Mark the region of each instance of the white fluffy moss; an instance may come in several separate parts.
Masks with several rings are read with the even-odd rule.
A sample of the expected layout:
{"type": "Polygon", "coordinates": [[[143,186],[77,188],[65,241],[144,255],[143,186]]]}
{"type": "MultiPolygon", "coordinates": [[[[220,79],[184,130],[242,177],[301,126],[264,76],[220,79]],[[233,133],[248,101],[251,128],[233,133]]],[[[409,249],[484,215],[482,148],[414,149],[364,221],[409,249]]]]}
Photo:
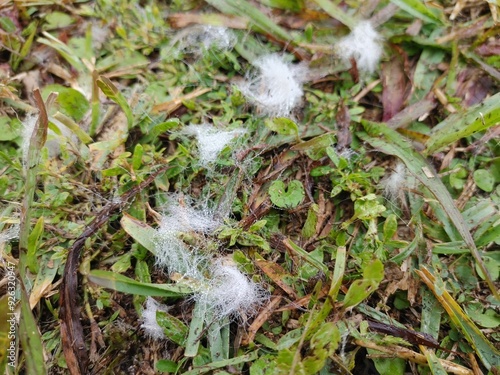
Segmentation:
{"type": "Polygon", "coordinates": [[[206,310],[210,310],[211,314],[221,319],[227,317],[250,316],[254,314],[258,306],[268,299],[267,293],[257,284],[252,281],[245,275],[231,262],[218,260],[213,265],[211,269],[211,277],[205,290],[201,290],[199,294],[195,297],[199,303],[203,305],[206,310]]]}
{"type": "Polygon", "coordinates": [[[26,167],[27,164],[28,156],[30,147],[31,139],[34,130],[38,119],[38,115],[30,112],[22,122],[23,126],[22,137],[22,142],[21,146],[23,154],[23,162],[26,167]]]}
{"type": "Polygon", "coordinates": [[[398,162],[390,174],[383,179],[380,183],[384,191],[384,196],[390,200],[396,202],[400,200],[401,194],[404,190],[408,188],[407,171],[406,166],[402,162],[398,162]]]}
{"type": "Polygon", "coordinates": [[[164,332],[157,322],[156,315],[157,311],[167,311],[167,307],[159,303],[151,297],[147,297],[144,310],[142,311],[141,318],[142,323],[140,328],[143,328],[146,335],[155,340],[161,339],[165,338],[164,332]]]}
{"type": "Polygon", "coordinates": [[[198,208],[194,208],[190,199],[182,199],[178,196],[171,196],[171,202],[167,205],[158,230],[156,253],[156,259],[157,265],[164,267],[171,273],[177,273],[186,277],[197,279],[203,278],[201,266],[207,262],[206,257],[193,251],[181,238],[182,234],[191,232],[207,234],[214,230],[220,225],[219,221],[215,219],[214,213],[205,206],[198,208]]]}
{"type": "Polygon", "coordinates": [[[285,61],[282,55],[272,54],[259,58],[254,64],[258,71],[248,76],[246,81],[238,86],[239,89],[250,102],[257,107],[257,109],[265,115],[272,117],[285,117],[290,115],[292,111],[301,104],[303,93],[302,84],[305,80],[307,73],[307,68],[302,65],[294,65],[285,61]]]}
{"type": "Polygon", "coordinates": [[[199,159],[201,164],[206,166],[214,162],[221,151],[236,137],[245,133],[245,129],[237,129],[229,131],[224,131],[216,128],[212,125],[208,124],[202,124],[198,125],[189,125],[182,130],[186,134],[196,136],[199,154],[199,159]]]}
{"type": "MultiPolygon", "coordinates": [[[[189,198],[182,199],[178,196],[172,196],[171,203],[167,206],[155,239],[156,249],[157,265],[164,267],[179,280],[189,280],[190,284],[194,289],[193,299],[200,304],[207,317],[214,317],[220,319],[226,318],[247,317],[253,315],[259,306],[268,299],[268,295],[261,286],[253,282],[237,268],[232,261],[215,257],[204,251],[203,247],[210,243],[209,235],[222,223],[216,218],[216,213],[203,205],[198,205],[197,209],[189,198]],[[183,236],[196,233],[204,235],[198,238],[199,247],[189,246],[183,241],[183,236]]],[[[149,311],[148,306],[154,309],[154,305],[148,305],[145,311],[149,311]]],[[[150,335],[154,336],[154,329],[150,335]]]]}
{"type": "Polygon", "coordinates": [[[382,39],[369,21],[362,21],[355,26],[351,33],[342,39],[336,46],[336,50],[339,56],[347,63],[349,63],[351,58],[355,59],[358,69],[363,72],[373,73],[376,69],[380,60],[382,53],[382,39]]]}

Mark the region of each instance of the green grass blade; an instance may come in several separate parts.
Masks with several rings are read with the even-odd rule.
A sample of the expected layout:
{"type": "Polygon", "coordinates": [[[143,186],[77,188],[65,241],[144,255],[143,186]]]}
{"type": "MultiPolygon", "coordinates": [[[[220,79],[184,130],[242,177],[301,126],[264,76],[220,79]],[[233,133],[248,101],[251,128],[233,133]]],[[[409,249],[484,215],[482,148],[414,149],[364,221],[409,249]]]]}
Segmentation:
{"type": "Polygon", "coordinates": [[[425,356],[427,360],[428,365],[432,375],[448,375],[448,373],[444,368],[439,359],[436,355],[434,351],[435,350],[428,349],[422,346],[421,347],[425,356]]]}
{"type": "Polygon", "coordinates": [[[455,142],[460,139],[471,135],[477,132],[485,130],[500,123],[500,93],[498,93],[486,99],[481,103],[470,108],[464,113],[458,113],[451,115],[435,127],[433,128],[432,133],[426,144],[425,155],[430,155],[439,150],[455,142]]]}
{"type": "Polygon", "coordinates": [[[142,283],[115,272],[100,270],[92,270],[88,275],[89,280],[101,286],[121,292],[138,295],[148,296],[171,297],[180,297],[192,293],[192,289],[184,285],[168,284],[162,284],[142,283]]]}
{"type": "Polygon", "coordinates": [[[223,368],[227,366],[235,366],[243,363],[250,362],[256,360],[259,356],[257,349],[256,351],[243,355],[229,359],[220,361],[195,368],[192,370],[182,373],[185,375],[197,375],[204,374],[217,369],[223,368]]]}
{"type": "Polygon", "coordinates": [[[108,78],[104,76],[100,76],[96,81],[97,85],[106,96],[113,101],[119,105],[124,112],[127,119],[128,127],[130,130],[133,125],[133,113],[126,99],[116,87],[108,78]]]}
{"type": "Polygon", "coordinates": [[[279,26],[257,8],[245,0],[207,0],[205,1],[223,13],[235,15],[249,19],[260,29],[265,32],[270,34],[279,40],[288,42],[294,40],[293,36],[284,29],[279,26]]]}
{"type": "Polygon", "coordinates": [[[436,16],[422,1],[418,0],[389,0],[393,3],[413,16],[427,22],[440,25],[444,24],[443,20],[444,18],[441,13],[441,17],[436,16]]]}
{"type": "MultiPolygon", "coordinates": [[[[34,92],[34,97],[39,109],[40,113],[29,142],[27,160],[25,160],[25,193],[21,213],[19,241],[20,255],[20,266],[19,270],[21,279],[25,282],[25,267],[27,266],[25,256],[28,250],[30,229],[31,207],[36,187],[39,160],[42,149],[46,141],[48,129],[48,118],[46,108],[40,92],[37,88],[34,92]]],[[[54,96],[50,95],[46,102],[52,101],[54,96]]]]}
{"type": "Polygon", "coordinates": [[[26,364],[26,374],[43,375],[47,374],[47,371],[45,367],[44,350],[40,334],[38,330],[37,322],[35,320],[29,305],[29,301],[23,286],[22,287],[20,304],[21,308],[21,312],[19,324],[19,336],[26,364]]]}
{"type": "Polygon", "coordinates": [[[489,369],[500,366],[500,353],[484,335],[466,313],[462,309],[445,288],[444,281],[437,277],[424,267],[420,270],[416,270],[417,273],[428,287],[434,294],[451,319],[455,326],[459,328],[478,355],[485,367],[489,369]]]}
{"type": "Polygon", "coordinates": [[[81,73],[88,72],[88,70],[85,65],[80,59],[75,51],[67,45],[58,39],[47,32],[42,33],[46,38],[38,38],[37,41],[50,47],[55,49],[71,66],[81,73]]]}
{"type": "Polygon", "coordinates": [[[136,219],[128,214],[124,213],[122,218],[120,222],[122,227],[125,231],[129,235],[153,254],[156,255],[155,244],[153,240],[157,235],[156,231],[151,227],[145,223],[136,219]]]}
{"type": "Polygon", "coordinates": [[[447,214],[466,243],[472,255],[483,273],[486,277],[486,281],[492,293],[498,301],[500,298],[499,293],[492,280],[481,257],[470,232],[460,212],[456,206],[453,199],[443,183],[438,177],[434,175],[430,166],[420,153],[416,152],[408,141],[397,132],[387,127],[386,125],[367,121],[362,122],[368,134],[362,133],[359,134],[360,138],[367,142],[373,147],[387,154],[396,156],[402,160],[408,169],[423,185],[429,189],[447,214]]]}
{"type": "Polygon", "coordinates": [[[332,280],[331,286],[328,294],[332,302],[337,300],[338,293],[340,289],[344,275],[347,257],[347,251],[345,246],[339,246],[336,253],[334,270],[332,280]]]}
{"type": "Polygon", "coordinates": [[[54,114],[53,118],[61,123],[73,132],[80,140],[82,143],[87,144],[93,142],[92,138],[74,121],[72,119],[65,115],[60,112],[56,112],[58,113],[54,114]]]}
{"type": "Polygon", "coordinates": [[[196,303],[193,310],[191,322],[190,324],[188,337],[186,343],[186,348],[184,354],[185,357],[195,357],[198,353],[199,346],[202,333],[203,333],[205,308],[200,303],[196,303]]]}
{"type": "Polygon", "coordinates": [[[312,0],[317,4],[329,15],[333,18],[339,21],[348,27],[352,30],[357,24],[356,20],[348,15],[339,7],[330,0],[312,0]]]}

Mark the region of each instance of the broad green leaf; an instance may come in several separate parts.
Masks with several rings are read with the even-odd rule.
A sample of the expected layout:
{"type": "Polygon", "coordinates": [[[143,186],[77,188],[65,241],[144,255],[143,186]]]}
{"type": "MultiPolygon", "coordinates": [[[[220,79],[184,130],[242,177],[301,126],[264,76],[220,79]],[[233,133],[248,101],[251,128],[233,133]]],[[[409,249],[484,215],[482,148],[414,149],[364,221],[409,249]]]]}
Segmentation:
{"type": "Polygon", "coordinates": [[[156,254],[154,239],[157,235],[156,231],[151,227],[145,223],[136,219],[131,216],[124,213],[122,218],[120,222],[123,229],[135,240],[140,244],[150,251],[151,253],[156,254]]]}
{"type": "Polygon", "coordinates": [[[32,230],[28,238],[28,248],[26,260],[28,264],[26,264],[32,273],[35,274],[38,272],[37,254],[36,254],[38,249],[40,236],[41,236],[44,228],[44,219],[42,215],[37,221],[36,225],[32,230]]]}
{"type": "Polygon", "coordinates": [[[52,283],[59,270],[59,266],[61,262],[61,258],[53,260],[46,255],[44,255],[40,262],[40,266],[35,279],[29,298],[30,308],[33,309],[43,296],[54,287],[52,283]]]}
{"type": "Polygon", "coordinates": [[[492,192],[495,186],[495,179],[492,173],[489,171],[485,169],[477,169],[474,173],[473,175],[474,181],[478,187],[482,190],[486,192],[492,192]]]}
{"type": "Polygon", "coordinates": [[[445,310],[453,323],[463,334],[469,343],[475,350],[484,365],[487,369],[500,366],[500,353],[478,328],[468,315],[462,309],[445,288],[443,280],[437,277],[426,268],[422,266],[421,270],[416,270],[417,273],[430,290],[432,291],[441,305],[445,310]]]}
{"type": "Polygon", "coordinates": [[[380,375],[404,375],[406,366],[406,361],[400,358],[388,358],[378,357],[377,354],[382,354],[382,353],[373,349],[367,349],[367,351],[371,357],[374,363],[375,367],[380,375]]]}
{"type": "Polygon", "coordinates": [[[163,332],[168,339],[179,345],[183,347],[185,346],[185,342],[188,334],[188,328],[182,321],[171,315],[166,312],[157,310],[156,315],[156,320],[159,326],[163,328],[163,332]]]}
{"type": "Polygon", "coordinates": [[[375,291],[383,278],[384,274],[384,268],[382,262],[376,258],[371,263],[364,266],[363,278],[359,280],[354,281],[349,288],[344,300],[343,308],[352,308],[364,300],[375,291]]]}
{"type": "Polygon", "coordinates": [[[498,104],[500,101],[500,93],[498,93],[486,99],[481,103],[469,108],[464,112],[460,112],[450,115],[443,121],[434,127],[430,136],[426,144],[425,155],[430,155],[451,144],[458,140],[471,135],[477,132],[485,130],[500,123],[500,107],[498,104]]]}
{"type": "Polygon", "coordinates": [[[161,372],[176,373],[181,365],[182,364],[169,360],[164,360],[159,360],[156,364],[156,370],[161,372]]]}
{"type": "Polygon", "coordinates": [[[423,348],[424,353],[432,375],[448,375],[448,373],[443,367],[440,361],[433,350],[431,349],[423,348]]]}
{"type": "Polygon", "coordinates": [[[45,364],[44,349],[38,327],[29,305],[28,298],[23,286],[21,293],[21,297],[20,304],[21,308],[19,324],[19,336],[26,364],[26,373],[36,375],[44,375],[48,373],[45,364]]]}
{"type": "Polygon", "coordinates": [[[21,136],[22,132],[22,123],[16,118],[11,118],[7,116],[0,116],[0,141],[11,141],[21,136]]]}
{"type": "Polygon", "coordinates": [[[276,349],[280,351],[285,349],[289,349],[290,348],[295,344],[302,338],[304,330],[303,328],[298,328],[288,332],[280,338],[276,345],[276,349]]]}
{"type": "MultiPolygon", "coordinates": [[[[428,6],[424,4],[421,0],[389,0],[393,3],[413,16],[427,22],[442,25],[443,23],[442,19],[444,18],[441,13],[441,17],[436,16],[434,12],[432,12],[428,6]]],[[[434,8],[437,10],[439,8],[434,8]]]]}
{"type": "Polygon", "coordinates": [[[416,152],[408,141],[398,133],[385,125],[367,121],[362,122],[368,134],[362,133],[357,134],[360,138],[367,142],[373,147],[387,154],[396,156],[402,160],[411,174],[415,176],[434,196],[439,204],[447,214],[463,239],[467,245],[473,257],[486,277],[486,281],[491,291],[498,301],[500,297],[497,289],[490,277],[469,230],[462,216],[449,192],[439,178],[432,172],[432,168],[423,157],[420,153],[416,152]]]}
{"type": "Polygon", "coordinates": [[[44,19],[45,22],[43,26],[43,30],[51,30],[65,27],[70,25],[75,22],[75,18],[69,15],[69,14],[57,11],[49,12],[44,19]]]}
{"type": "Polygon", "coordinates": [[[124,293],[147,296],[174,297],[179,297],[187,295],[193,292],[192,289],[184,285],[168,284],[162,284],[142,283],[117,273],[103,270],[92,270],[88,275],[89,280],[101,286],[124,293]]]}
{"type": "Polygon", "coordinates": [[[269,193],[271,201],[275,205],[280,208],[285,208],[289,209],[297,207],[303,200],[305,196],[305,192],[302,183],[298,180],[292,180],[286,187],[284,182],[280,180],[276,180],[270,185],[269,189],[269,193]]]}
{"type": "Polygon", "coordinates": [[[299,130],[297,124],[293,121],[287,118],[280,117],[280,118],[269,119],[265,120],[265,125],[271,130],[281,135],[293,135],[297,137],[299,130]]]}
{"type": "Polygon", "coordinates": [[[57,84],[51,84],[53,85],[48,85],[43,88],[42,95],[45,99],[52,92],[59,93],[55,102],[59,104],[60,110],[63,114],[70,117],[76,121],[81,121],[90,108],[90,104],[83,94],[74,89],[57,84]]]}
{"type": "Polygon", "coordinates": [[[104,76],[100,76],[96,81],[97,85],[106,96],[110,99],[118,104],[125,114],[127,121],[128,125],[128,129],[131,129],[133,125],[133,113],[127,101],[121,93],[112,82],[108,78],[104,76]]]}

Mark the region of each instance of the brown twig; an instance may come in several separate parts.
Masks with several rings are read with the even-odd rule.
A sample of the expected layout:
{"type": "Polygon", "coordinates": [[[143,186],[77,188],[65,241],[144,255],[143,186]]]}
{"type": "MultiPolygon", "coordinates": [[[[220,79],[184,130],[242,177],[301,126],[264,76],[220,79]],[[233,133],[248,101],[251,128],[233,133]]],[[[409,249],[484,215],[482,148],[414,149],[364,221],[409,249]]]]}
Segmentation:
{"type": "Polygon", "coordinates": [[[84,337],[83,328],[80,319],[80,311],[77,301],[77,293],[78,283],[77,272],[80,259],[80,252],[84,245],[87,238],[93,235],[103,225],[108,221],[112,213],[120,209],[133,197],[153,182],[157,176],[165,171],[169,167],[163,167],[137,186],[124,193],[119,199],[109,203],[96,215],[94,219],[87,228],[75,241],[69,252],[63,275],[62,282],[60,288],[60,309],[59,313],[61,338],[65,357],[70,375],[82,375],[88,373],[89,360],[84,337]]]}

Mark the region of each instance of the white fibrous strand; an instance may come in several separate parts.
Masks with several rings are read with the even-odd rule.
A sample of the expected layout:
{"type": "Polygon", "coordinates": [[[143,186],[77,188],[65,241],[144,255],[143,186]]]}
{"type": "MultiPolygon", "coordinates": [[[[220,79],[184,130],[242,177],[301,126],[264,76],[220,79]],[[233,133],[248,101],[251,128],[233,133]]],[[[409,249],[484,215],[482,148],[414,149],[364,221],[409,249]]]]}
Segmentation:
{"type": "Polygon", "coordinates": [[[200,46],[203,46],[205,50],[211,48],[215,48],[219,50],[229,50],[233,48],[237,41],[236,37],[231,30],[221,26],[203,25],[198,25],[184,30],[181,36],[181,49],[191,53],[199,54],[200,50],[200,46]]]}
{"type": "Polygon", "coordinates": [[[405,166],[402,162],[398,162],[391,173],[380,182],[384,190],[384,194],[389,200],[394,201],[398,200],[402,191],[407,187],[407,171],[405,166]]]}
{"type": "Polygon", "coordinates": [[[300,105],[302,101],[303,92],[302,85],[306,78],[308,70],[304,65],[294,65],[285,61],[283,57],[277,54],[271,54],[258,59],[254,64],[258,71],[248,76],[245,82],[237,86],[238,88],[249,101],[263,114],[272,117],[285,117],[290,115],[292,111],[300,105]]]}
{"type": "Polygon", "coordinates": [[[155,340],[164,339],[165,335],[163,330],[157,322],[156,315],[157,311],[167,311],[167,307],[159,303],[151,297],[147,297],[144,310],[142,311],[141,318],[142,323],[140,328],[143,328],[146,335],[155,340]]]}
{"type": "Polygon", "coordinates": [[[206,289],[201,291],[195,298],[198,302],[202,304],[205,310],[209,311],[214,316],[220,319],[227,317],[243,317],[252,315],[257,311],[257,307],[263,304],[268,298],[268,294],[257,284],[252,281],[237,268],[236,265],[230,262],[218,260],[213,265],[211,271],[211,278],[206,289]]]}
{"type": "Polygon", "coordinates": [[[202,124],[198,125],[189,125],[183,129],[183,133],[196,137],[199,154],[199,159],[201,164],[206,166],[207,165],[214,162],[217,158],[220,152],[236,137],[245,133],[245,129],[236,129],[229,131],[220,130],[209,124],[202,124]]]}
{"type": "Polygon", "coordinates": [[[156,261],[158,265],[166,267],[170,273],[178,273],[187,277],[198,279],[203,277],[199,266],[206,263],[207,259],[203,256],[195,253],[184,242],[180,237],[184,233],[194,232],[198,233],[207,234],[211,232],[221,224],[215,218],[214,212],[205,207],[198,209],[192,207],[189,198],[179,203],[179,197],[172,195],[172,199],[165,209],[160,226],[157,231],[158,235],[156,250],[156,261]]]}
{"type": "Polygon", "coordinates": [[[20,228],[20,224],[16,224],[1,232],[0,233],[0,245],[4,243],[8,242],[13,239],[15,239],[19,237],[20,228]]]}
{"type": "Polygon", "coordinates": [[[340,57],[347,63],[353,58],[355,59],[358,69],[363,72],[372,73],[375,71],[382,55],[382,39],[369,21],[362,21],[355,26],[351,33],[342,39],[340,41],[336,46],[336,50],[340,57]]]}

